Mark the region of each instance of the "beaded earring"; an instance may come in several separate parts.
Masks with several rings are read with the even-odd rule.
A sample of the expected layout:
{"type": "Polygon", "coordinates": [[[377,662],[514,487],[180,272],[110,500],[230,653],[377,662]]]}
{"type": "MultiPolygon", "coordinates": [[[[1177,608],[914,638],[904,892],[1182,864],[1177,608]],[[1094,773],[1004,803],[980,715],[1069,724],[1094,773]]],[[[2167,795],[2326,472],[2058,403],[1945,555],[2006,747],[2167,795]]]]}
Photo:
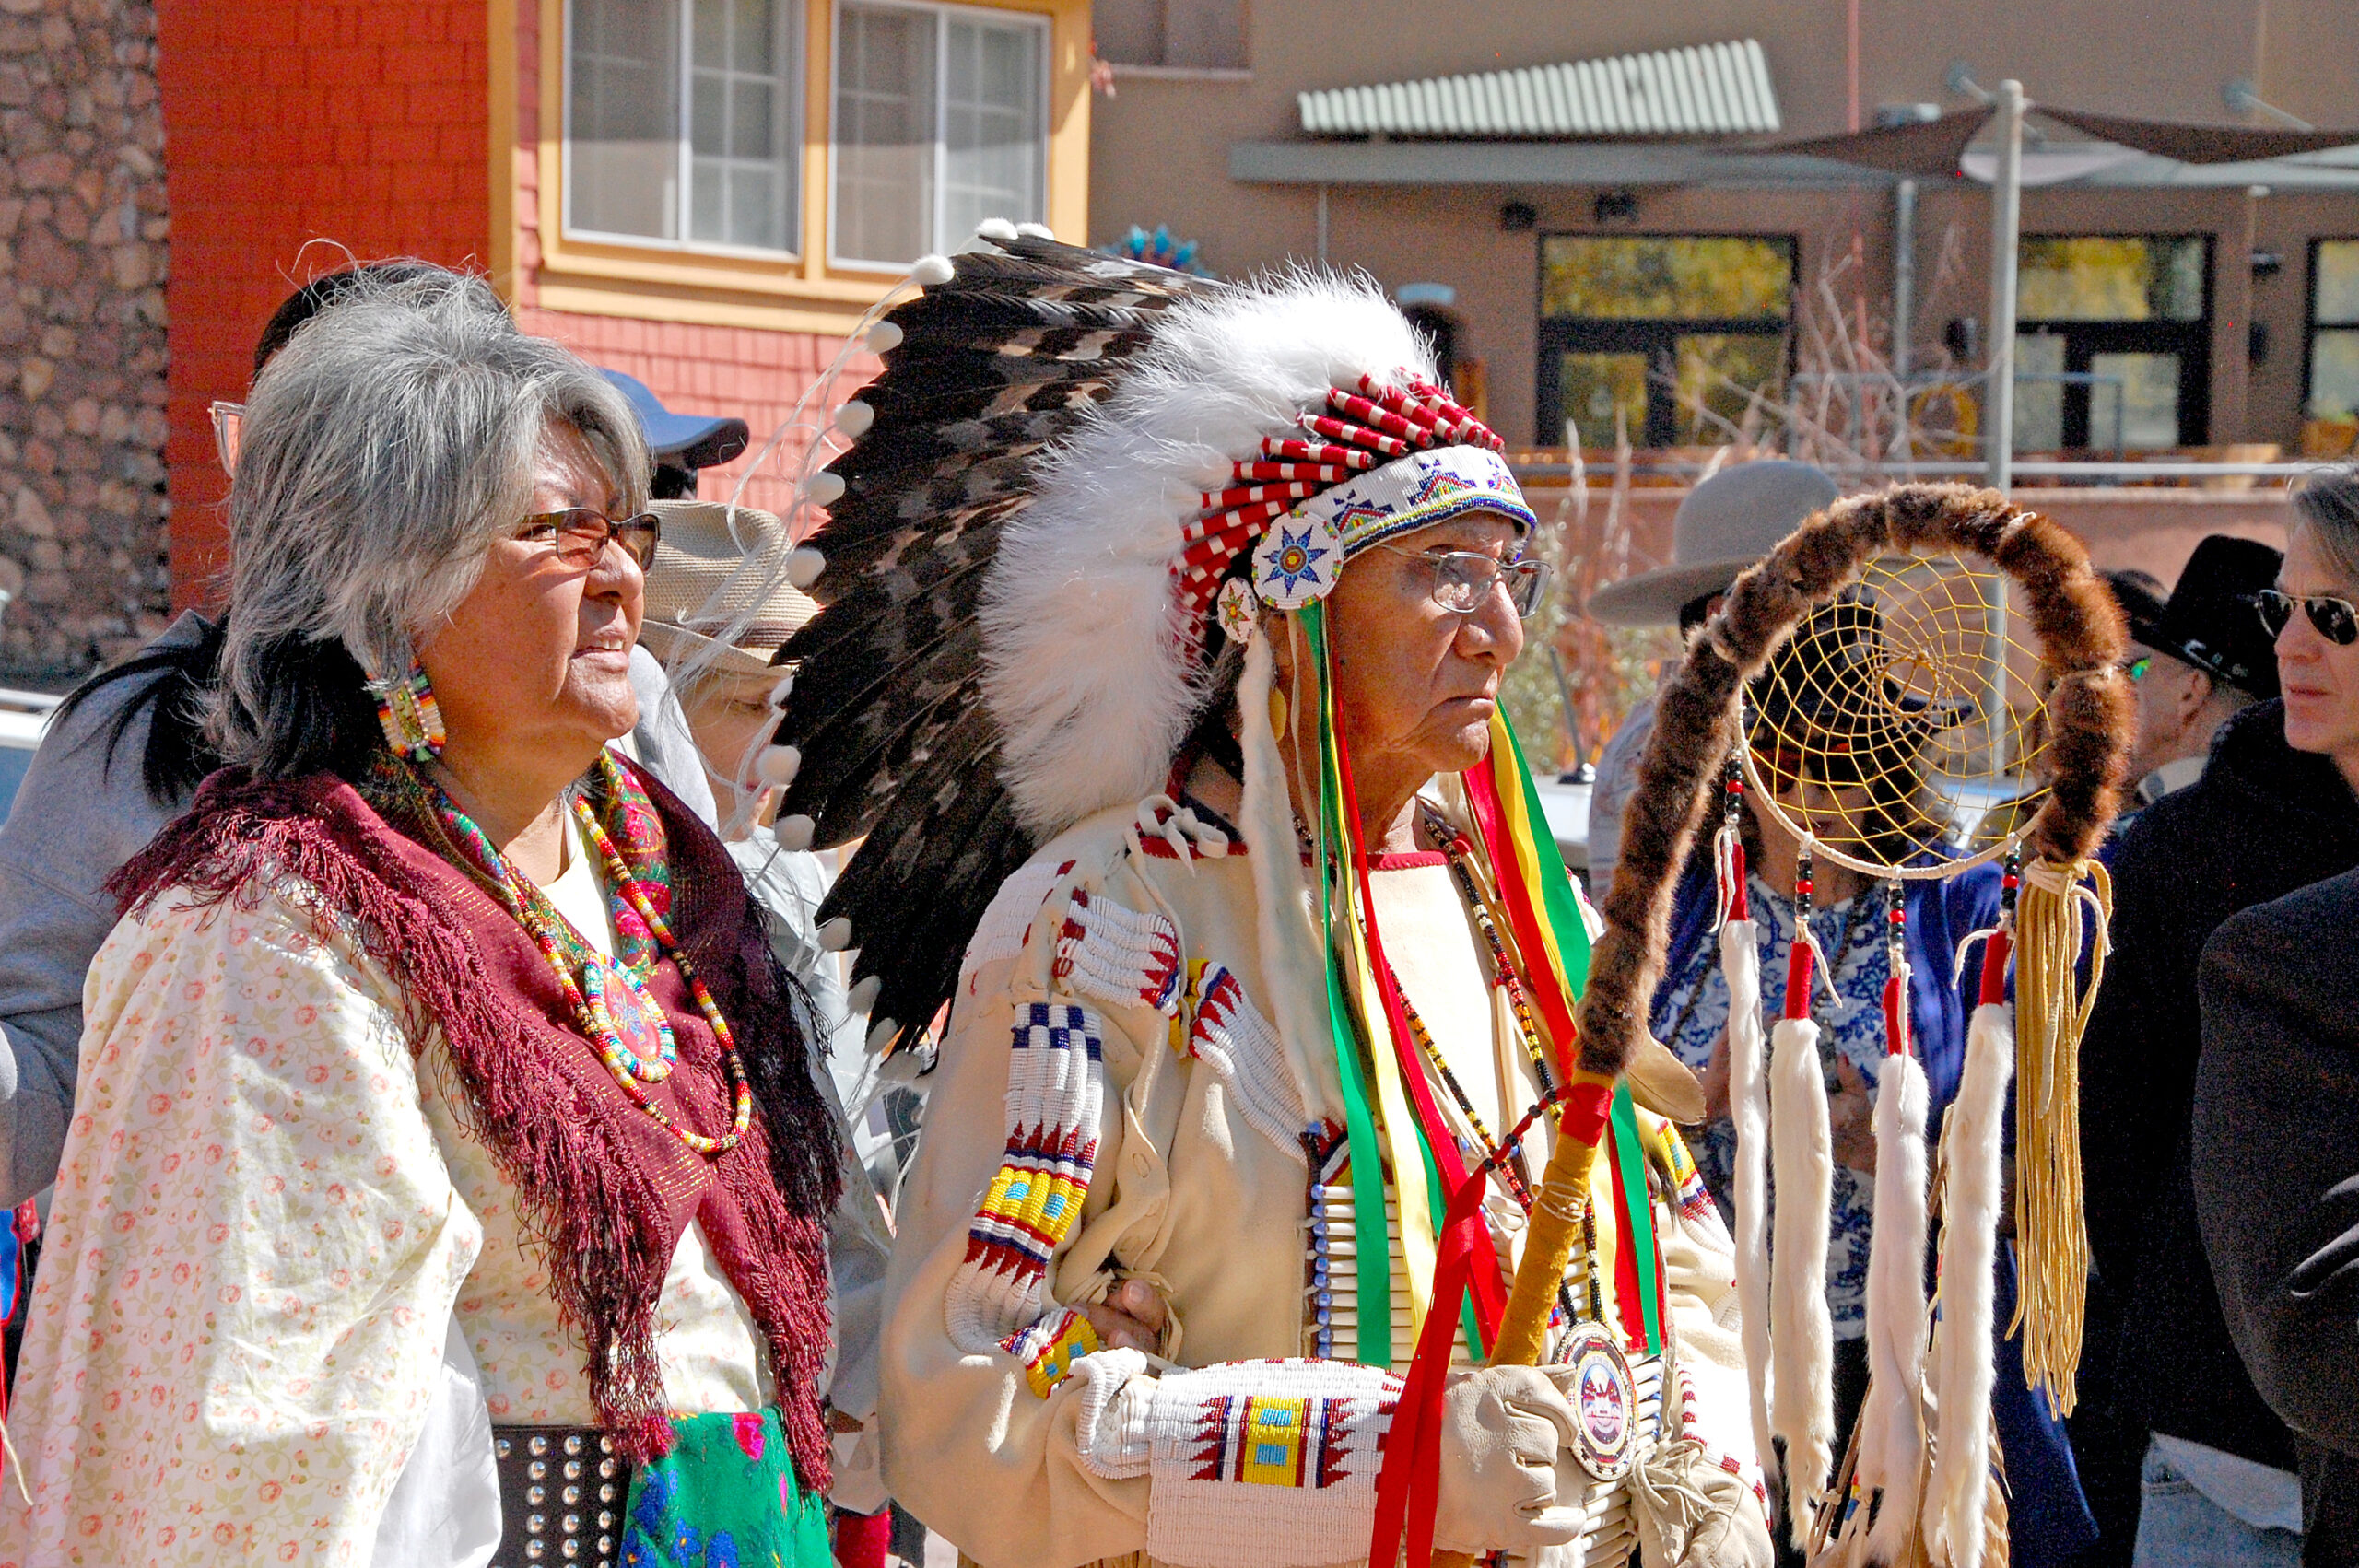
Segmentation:
{"type": "Polygon", "coordinates": [[[378,702],[378,714],[387,744],[394,753],[417,763],[441,755],[446,738],[444,724],[423,666],[414,660],[406,675],[392,680],[370,680],[366,685],[378,702]]]}

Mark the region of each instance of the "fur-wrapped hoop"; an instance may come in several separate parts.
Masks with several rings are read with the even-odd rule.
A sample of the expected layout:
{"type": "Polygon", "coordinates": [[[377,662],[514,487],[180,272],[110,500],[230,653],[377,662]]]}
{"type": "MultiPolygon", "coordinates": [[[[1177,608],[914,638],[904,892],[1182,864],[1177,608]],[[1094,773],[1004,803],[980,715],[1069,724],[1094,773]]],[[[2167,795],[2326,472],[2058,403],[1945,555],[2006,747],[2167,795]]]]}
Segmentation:
{"type": "Polygon", "coordinates": [[[2023,836],[2033,854],[2060,865],[2076,865],[2092,855],[2118,806],[2135,708],[2119,664],[2126,633],[2119,610],[2075,536],[2049,520],[2014,506],[1994,490],[1948,484],[1902,486],[1838,502],[1809,520],[1737,580],[1659,699],[1655,726],[1625,819],[1623,854],[1602,907],[1607,928],[1593,947],[1589,983],[1579,1011],[1581,1066],[1603,1073],[1620,1072],[1645,1022],[1660,970],[1675,883],[1737,732],[1739,695],[1812,612],[1832,601],[1878,555],[1951,552],[1978,556],[2006,572],[2056,685],[2047,703],[2052,777],[2048,796],[2023,836]]]}

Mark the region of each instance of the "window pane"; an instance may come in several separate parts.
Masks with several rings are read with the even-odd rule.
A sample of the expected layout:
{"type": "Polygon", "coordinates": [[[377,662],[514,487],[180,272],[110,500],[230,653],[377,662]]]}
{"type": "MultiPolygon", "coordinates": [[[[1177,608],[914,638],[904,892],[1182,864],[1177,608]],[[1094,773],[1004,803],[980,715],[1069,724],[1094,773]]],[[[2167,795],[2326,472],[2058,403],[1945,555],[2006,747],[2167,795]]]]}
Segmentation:
{"type": "Polygon", "coordinates": [[[1754,393],[1774,405],[1782,399],[1785,367],[1785,343],[1782,335],[1749,334],[1689,334],[1678,339],[1676,399],[1679,441],[1690,445],[1724,445],[1737,439],[1754,393]]]}
{"type": "Polygon", "coordinates": [[[2315,320],[2319,323],[2359,323],[2359,240],[2321,241],[2316,251],[2315,320]]]}
{"type": "Polygon", "coordinates": [[[2201,237],[2044,236],[2021,240],[2017,313],[2024,320],[2151,321],[2197,322],[2204,319],[2204,242],[2201,237]]]}
{"type": "Polygon", "coordinates": [[[1584,447],[1610,447],[1615,438],[1617,410],[1622,415],[1624,432],[1634,444],[1643,443],[1645,428],[1647,358],[1639,353],[1565,353],[1560,361],[1560,406],[1563,415],[1575,423],[1584,447]]]}
{"type": "Polygon", "coordinates": [[[1044,33],[1033,26],[1006,27],[953,18],[945,26],[945,99],[943,107],[944,184],[942,228],[936,242],[945,248],[958,243],[987,217],[1035,223],[1045,217],[1040,90],[1044,33]]]}
{"type": "Polygon", "coordinates": [[[934,13],[845,1],[839,12],[837,50],[834,250],[844,258],[894,263],[909,263],[930,248],[933,192],[934,99],[936,84],[934,13]]]}
{"type": "Polygon", "coordinates": [[[2321,330],[2313,336],[2310,395],[2307,412],[2314,417],[2337,417],[2359,413],[2359,329],[2321,330]]]}
{"type": "Polygon", "coordinates": [[[2090,386],[2090,445],[2109,447],[2113,444],[2115,411],[2119,409],[2122,447],[2130,451],[2175,448],[2180,439],[2177,412],[2180,358],[2173,353],[2098,353],[2092,356],[2091,373],[2097,378],[2120,378],[2120,388],[2100,381],[2090,386]]]}
{"type": "MultiPolygon", "coordinates": [[[[2013,392],[2013,441],[2015,451],[2054,451],[2063,448],[2063,383],[2051,378],[2064,371],[2067,344],[2061,334],[2028,333],[2017,335],[2014,363],[2016,383],[2013,392]]],[[[2110,407],[2106,410],[2106,431],[2110,432],[2110,407]]]]}
{"type": "Polygon", "coordinates": [[[691,231],[697,240],[782,251],[794,247],[800,146],[791,123],[796,51],[792,47],[792,0],[696,0],[690,138],[693,148],[691,231]]]}
{"type": "Polygon", "coordinates": [[[571,8],[565,199],[568,226],[570,229],[663,239],[677,239],[678,183],[677,11],[671,3],[651,4],[646,0],[574,0],[571,8]]]}
{"type": "Polygon", "coordinates": [[[1543,314],[1601,318],[1686,318],[1787,319],[1794,270],[1790,240],[1733,237],[1613,237],[1552,236],[1543,241],[1543,314]]]}

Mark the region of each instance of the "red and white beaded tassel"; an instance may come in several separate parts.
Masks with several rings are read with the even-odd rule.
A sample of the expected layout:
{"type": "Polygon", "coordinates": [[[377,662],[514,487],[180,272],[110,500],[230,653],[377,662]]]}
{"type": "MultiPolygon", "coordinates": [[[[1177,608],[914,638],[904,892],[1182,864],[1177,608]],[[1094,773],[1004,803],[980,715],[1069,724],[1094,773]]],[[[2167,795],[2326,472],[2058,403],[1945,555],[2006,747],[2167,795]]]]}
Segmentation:
{"type": "Polygon", "coordinates": [[[2011,848],[2006,860],[2000,925],[1984,936],[1979,1002],[1970,1020],[1962,1084],[1945,1119],[1946,1164],[1939,1281],[1941,1318],[1931,1354],[1936,1453],[1923,1507],[1924,1540],[1934,1561],[1954,1568],[1978,1568],[1982,1559],[1989,1456],[1989,1410],[1993,1379],[1994,1273],[1997,1222],[2002,1199],[2001,1136],[2014,1055],[2014,1024],[2004,985],[2019,879],[2019,860],[2011,848]]]}
{"type": "Polygon", "coordinates": [[[1828,1101],[1818,1047],[1820,1032],[1809,1011],[1814,961],[1825,964],[1808,925],[1813,887],[1813,841],[1805,836],[1798,855],[1794,900],[1795,935],[1790,951],[1784,1015],[1773,1028],[1769,1080],[1776,1199],[1772,1258],[1773,1370],[1770,1395],[1772,1433],[1785,1444],[1788,1517],[1798,1547],[1805,1522],[1815,1517],[1834,1464],[1833,1329],[1825,1290],[1833,1164],[1828,1101]]]}
{"type": "Polygon", "coordinates": [[[1722,972],[1729,995],[1728,1038],[1730,1103],[1735,1131],[1733,1197],[1735,1222],[1735,1279],[1741,1312],[1741,1336],[1746,1364],[1752,1371],[1748,1387],[1756,1452],[1766,1473],[1777,1476],[1777,1457],[1771,1440],[1771,1355],[1767,1176],[1769,1121],[1755,922],[1750,918],[1745,856],[1739,829],[1744,804],[1742,765],[1732,757],[1723,776],[1724,813],[1713,845],[1719,895],[1718,934],[1722,972]]]}
{"type": "Polygon", "coordinates": [[[1865,1311],[1872,1385],[1861,1417],[1856,1478],[1858,1494],[1864,1502],[1881,1489],[1882,1504],[1868,1536],[1866,1560],[1881,1568],[1896,1562],[1914,1530],[1925,1431],[1921,1395],[1926,1332],[1923,1271],[1928,1223],[1926,1133],[1930,1087],[1910,1047],[1910,969],[1906,957],[1905,883],[1895,878],[1886,883],[1888,976],[1884,997],[1888,1052],[1879,1079],[1874,1117],[1877,1167],[1865,1311]]]}

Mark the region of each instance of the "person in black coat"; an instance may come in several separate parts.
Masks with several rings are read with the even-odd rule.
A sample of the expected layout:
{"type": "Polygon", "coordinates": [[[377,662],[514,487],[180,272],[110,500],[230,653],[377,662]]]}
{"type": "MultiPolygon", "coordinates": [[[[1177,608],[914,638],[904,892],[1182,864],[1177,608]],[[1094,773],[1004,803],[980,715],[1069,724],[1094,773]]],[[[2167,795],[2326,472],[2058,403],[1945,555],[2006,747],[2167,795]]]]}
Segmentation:
{"type": "Polygon", "coordinates": [[[2204,1042],[2194,1115],[2193,1188],[2227,1325],[2262,1399],[2293,1428],[2300,1453],[2307,1563],[2359,1562],[2359,1012],[2352,1006],[2352,981],[2359,976],[2359,872],[2353,872],[2237,916],[2224,925],[2203,952],[2201,978],[2204,1042]]]}
{"type": "MultiPolygon", "coordinates": [[[[2194,1091],[2202,1042],[2196,983],[2203,943],[2236,912],[2359,866],[2359,800],[2313,720],[2318,698],[2302,674],[2325,650],[2359,672],[2359,648],[2332,646],[2297,606],[2277,616],[2276,651],[2288,698],[2242,709],[2220,731],[2201,780],[2150,806],[2128,834],[2114,866],[2113,951],[2083,1045],[2082,1123],[2088,1228],[2097,1285],[2119,1317],[2108,1371],[2118,1421],[2146,1467],[2134,1562],[2188,1562],[2189,1530],[2246,1534],[2239,1562],[2290,1559],[2298,1514],[2294,1436],[2255,1389],[2224,1322],[2196,1219],[2189,1153],[2194,1091]]],[[[2343,539],[2359,556],[2359,483],[2341,475],[2304,492],[2283,581],[2316,594],[2325,588],[2294,581],[2305,573],[2337,579],[2329,562],[2343,539]]],[[[2353,679],[2352,707],[2359,718],[2359,678],[2353,679]]],[[[2120,1562],[2118,1534],[2106,1558],[2120,1562]]]]}

